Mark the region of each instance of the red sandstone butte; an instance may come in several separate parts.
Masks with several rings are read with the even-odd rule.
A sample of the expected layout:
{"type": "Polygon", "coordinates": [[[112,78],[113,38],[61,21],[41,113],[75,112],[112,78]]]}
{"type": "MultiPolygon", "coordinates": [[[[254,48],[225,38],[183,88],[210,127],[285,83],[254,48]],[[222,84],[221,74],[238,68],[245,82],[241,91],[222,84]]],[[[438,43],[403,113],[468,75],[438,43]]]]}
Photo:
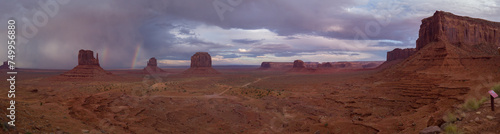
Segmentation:
{"type": "Polygon", "coordinates": [[[454,14],[442,11],[436,11],[433,16],[423,19],[420,28],[419,33],[419,37],[416,42],[416,49],[419,50],[428,44],[432,42],[445,41],[451,44],[457,45],[467,45],[471,46],[476,45],[480,45],[497,46],[491,49],[496,50],[499,45],[500,47],[500,23],[481,19],[467,17],[454,15],[454,14]]]}
{"type": "Polygon", "coordinates": [[[62,76],[79,78],[96,77],[111,75],[111,73],[106,71],[102,68],[100,67],[99,62],[98,55],[97,53],[97,58],[94,58],[93,51],[89,50],[85,50],[81,49],[83,50],[79,50],[78,57],[78,65],[71,70],[62,74],[62,76]]]}
{"type": "Polygon", "coordinates": [[[293,68],[305,68],[304,62],[301,60],[295,60],[293,66],[293,68]]]}
{"type": "Polygon", "coordinates": [[[4,64],[0,66],[0,69],[8,69],[9,67],[8,66],[8,62],[6,61],[2,63],[4,64]]]}
{"type": "Polygon", "coordinates": [[[409,57],[415,53],[416,51],[416,49],[414,48],[407,48],[403,49],[397,48],[391,51],[387,52],[387,57],[386,61],[391,61],[399,59],[405,59],[409,57]]]}
{"type": "Polygon", "coordinates": [[[219,74],[219,72],[212,68],[212,62],[210,54],[207,52],[196,52],[191,58],[191,65],[189,69],[183,72],[185,74],[219,74]]]}
{"type": "Polygon", "coordinates": [[[407,75],[405,72],[412,73],[423,71],[439,74],[473,73],[478,74],[489,74],[492,72],[497,72],[500,67],[500,57],[498,49],[500,45],[500,23],[486,20],[455,15],[451,13],[440,11],[436,11],[433,16],[423,19],[420,27],[419,36],[416,42],[416,53],[411,57],[400,63],[395,65],[385,72],[394,74],[407,75]],[[394,73],[396,71],[399,73],[394,73]]]}
{"type": "Polygon", "coordinates": [[[158,67],[157,64],[157,59],[154,57],[152,57],[152,59],[151,57],[147,63],[147,66],[143,69],[144,73],[156,73],[165,72],[165,71],[158,67]]]}

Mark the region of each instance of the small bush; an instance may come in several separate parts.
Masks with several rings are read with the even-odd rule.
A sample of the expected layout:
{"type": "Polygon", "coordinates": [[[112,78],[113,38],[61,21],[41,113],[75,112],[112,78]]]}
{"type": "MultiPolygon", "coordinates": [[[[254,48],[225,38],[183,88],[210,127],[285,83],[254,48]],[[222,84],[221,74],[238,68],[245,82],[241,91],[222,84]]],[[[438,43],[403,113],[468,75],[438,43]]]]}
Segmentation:
{"type": "Polygon", "coordinates": [[[479,109],[479,108],[482,104],[483,103],[487,101],[487,98],[484,97],[480,100],[478,100],[474,98],[468,99],[467,99],[463,105],[463,109],[467,111],[474,111],[478,109],[479,109]]]}
{"type": "Polygon", "coordinates": [[[445,134],[462,134],[462,132],[460,132],[455,124],[447,124],[449,125],[445,126],[444,131],[445,134]]]}
{"type": "Polygon", "coordinates": [[[450,112],[448,113],[444,116],[443,115],[443,120],[446,122],[451,123],[455,122],[457,120],[457,116],[454,114],[450,112]]]}
{"type": "Polygon", "coordinates": [[[494,86],[490,89],[493,90],[495,93],[500,94],[500,84],[494,86]]]}

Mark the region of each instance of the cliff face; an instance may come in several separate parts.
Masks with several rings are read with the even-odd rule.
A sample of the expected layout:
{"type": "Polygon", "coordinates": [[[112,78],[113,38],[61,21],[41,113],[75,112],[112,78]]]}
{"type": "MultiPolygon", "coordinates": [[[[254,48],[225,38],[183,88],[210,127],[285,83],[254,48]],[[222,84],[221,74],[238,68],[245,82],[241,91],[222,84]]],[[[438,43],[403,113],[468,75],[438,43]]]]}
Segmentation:
{"type": "Polygon", "coordinates": [[[397,48],[392,51],[387,52],[387,60],[385,61],[391,61],[399,59],[405,59],[412,55],[416,52],[416,49],[414,48],[409,48],[403,49],[397,48]]]}
{"type": "Polygon", "coordinates": [[[191,58],[191,67],[187,70],[182,73],[185,74],[219,74],[219,72],[212,68],[212,62],[210,54],[207,52],[196,52],[191,58]]]}
{"type": "Polygon", "coordinates": [[[89,50],[85,50],[81,49],[83,50],[79,50],[78,59],[78,65],[99,65],[98,54],[96,59],[95,56],[94,58],[93,51],[89,50]]]}
{"type": "Polygon", "coordinates": [[[194,54],[191,58],[191,67],[212,67],[212,62],[210,54],[207,52],[198,52],[194,54]]]}
{"type": "Polygon", "coordinates": [[[500,46],[500,23],[479,19],[455,15],[447,12],[440,11],[436,11],[433,16],[423,19],[420,28],[418,41],[417,39],[416,44],[416,49],[419,50],[428,44],[432,42],[443,41],[457,46],[464,45],[474,46],[475,45],[484,45],[488,46],[492,48],[496,48],[500,46]]]}
{"type": "MultiPolygon", "coordinates": [[[[441,11],[436,11],[433,16],[423,19],[419,33],[419,37],[416,42],[416,51],[414,55],[397,65],[385,72],[392,73],[396,71],[402,76],[409,75],[408,73],[422,72],[440,74],[467,74],[465,73],[488,74],[497,73],[500,65],[500,56],[498,48],[500,45],[500,23],[486,20],[460,16],[441,11]]],[[[388,60],[392,59],[394,53],[388,53],[388,60]]]]}

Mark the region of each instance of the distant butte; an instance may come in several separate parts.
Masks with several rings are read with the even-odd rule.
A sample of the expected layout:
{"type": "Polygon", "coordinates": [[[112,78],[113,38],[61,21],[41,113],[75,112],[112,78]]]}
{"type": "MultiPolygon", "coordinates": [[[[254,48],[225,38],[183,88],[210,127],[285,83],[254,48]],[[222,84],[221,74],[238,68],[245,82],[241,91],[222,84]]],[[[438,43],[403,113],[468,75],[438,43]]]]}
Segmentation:
{"type": "Polygon", "coordinates": [[[149,73],[147,74],[154,73],[158,73],[165,72],[165,71],[158,67],[157,64],[157,59],[154,57],[152,57],[152,59],[151,57],[147,63],[147,66],[143,69],[144,73],[149,73]]]}
{"type": "Polygon", "coordinates": [[[93,51],[89,50],[85,50],[81,49],[83,50],[79,50],[78,57],[78,65],[71,70],[61,75],[67,77],[80,78],[99,77],[109,75],[111,75],[111,73],[106,71],[102,68],[101,69],[99,62],[98,55],[97,53],[97,58],[94,58],[93,51]]]}
{"type": "Polygon", "coordinates": [[[387,57],[386,61],[391,61],[399,59],[405,59],[409,57],[415,53],[416,51],[416,49],[414,48],[407,48],[403,49],[397,48],[391,51],[387,52],[387,57]]]}
{"type": "Polygon", "coordinates": [[[293,66],[293,68],[300,69],[305,68],[304,62],[301,60],[295,60],[293,66]]]}
{"type": "Polygon", "coordinates": [[[0,66],[0,69],[8,69],[8,62],[6,61],[2,63],[4,64],[0,66]]]}
{"type": "Polygon", "coordinates": [[[207,52],[196,52],[191,58],[191,65],[189,69],[183,72],[183,74],[219,74],[219,72],[212,68],[212,62],[210,54],[207,52]]]}

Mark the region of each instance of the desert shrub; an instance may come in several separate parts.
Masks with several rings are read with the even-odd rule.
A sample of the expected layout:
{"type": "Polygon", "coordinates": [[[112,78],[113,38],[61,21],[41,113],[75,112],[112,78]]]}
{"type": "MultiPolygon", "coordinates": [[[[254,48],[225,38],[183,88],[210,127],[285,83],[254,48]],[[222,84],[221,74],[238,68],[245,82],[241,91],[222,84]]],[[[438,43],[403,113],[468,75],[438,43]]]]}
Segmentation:
{"type": "Polygon", "coordinates": [[[461,134],[463,133],[459,131],[457,126],[454,124],[447,124],[449,125],[445,126],[444,131],[445,134],[461,134]]]}
{"type": "Polygon", "coordinates": [[[467,99],[463,105],[463,109],[469,111],[473,111],[479,109],[479,108],[482,104],[483,103],[487,101],[487,98],[483,97],[482,99],[478,100],[474,98],[467,99]]]}
{"type": "Polygon", "coordinates": [[[480,104],[482,104],[488,100],[488,98],[486,97],[482,97],[479,101],[480,104]]]}
{"type": "Polygon", "coordinates": [[[493,90],[495,93],[500,94],[500,84],[498,84],[494,86],[490,89],[493,90]]]}
{"type": "Polygon", "coordinates": [[[454,114],[450,112],[448,113],[444,116],[443,115],[443,120],[446,122],[451,123],[456,121],[457,120],[457,116],[454,114]]]}

